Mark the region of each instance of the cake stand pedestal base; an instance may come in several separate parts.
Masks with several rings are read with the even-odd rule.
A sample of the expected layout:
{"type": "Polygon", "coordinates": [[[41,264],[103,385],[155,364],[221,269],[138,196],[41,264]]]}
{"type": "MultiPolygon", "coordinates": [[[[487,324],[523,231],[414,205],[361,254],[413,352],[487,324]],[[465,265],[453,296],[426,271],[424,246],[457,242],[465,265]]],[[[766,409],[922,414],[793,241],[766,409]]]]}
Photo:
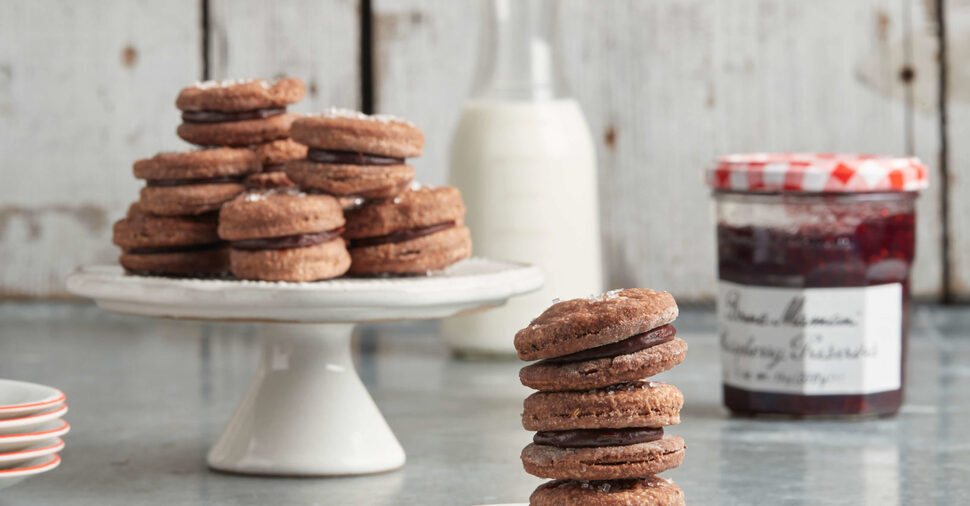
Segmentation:
{"type": "Polygon", "coordinates": [[[247,474],[313,476],[375,473],[400,468],[405,462],[404,451],[356,373],[352,359],[350,342],[354,324],[322,324],[274,323],[261,325],[262,351],[261,362],[256,376],[225,429],[208,455],[208,464],[216,470],[247,474]]]}

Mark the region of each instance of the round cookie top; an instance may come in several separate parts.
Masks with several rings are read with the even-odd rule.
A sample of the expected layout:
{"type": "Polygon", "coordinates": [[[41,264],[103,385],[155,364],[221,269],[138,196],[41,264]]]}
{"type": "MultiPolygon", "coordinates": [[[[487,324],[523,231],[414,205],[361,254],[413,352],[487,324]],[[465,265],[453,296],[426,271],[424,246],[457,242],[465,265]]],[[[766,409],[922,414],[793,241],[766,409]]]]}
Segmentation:
{"type": "Polygon", "coordinates": [[[252,146],[252,150],[256,153],[263,165],[271,165],[282,164],[287,161],[300,159],[305,157],[307,152],[307,147],[290,139],[281,139],[278,140],[252,146]]]}
{"type": "Polygon", "coordinates": [[[532,321],[529,326],[517,332],[513,341],[520,359],[528,361],[561,356],[619,341],[674,321],[678,315],[678,308],[674,299],[669,293],[642,288],[610,290],[602,295],[557,302],[532,321]]]}
{"type": "Polygon", "coordinates": [[[466,209],[463,203],[461,193],[457,188],[449,186],[435,187],[426,186],[409,188],[392,199],[380,200],[369,203],[347,212],[347,227],[343,236],[350,239],[382,236],[397,231],[431,226],[451,222],[462,224],[466,209]]]}
{"type": "Polygon", "coordinates": [[[262,165],[257,154],[250,149],[222,147],[222,148],[206,149],[172,153],[160,153],[151,158],[138,160],[134,163],[133,171],[136,178],[149,180],[180,179],[200,179],[243,176],[247,174],[262,171],[262,165]]]}
{"type": "Polygon", "coordinates": [[[113,244],[125,249],[136,248],[155,248],[212,244],[220,242],[217,232],[217,212],[190,216],[159,216],[145,212],[136,201],[130,206],[126,217],[116,222],[113,227],[113,244]]]}
{"type": "Polygon", "coordinates": [[[294,140],[313,148],[338,151],[349,151],[394,158],[413,158],[421,155],[424,144],[424,136],[419,128],[406,120],[384,115],[369,115],[345,109],[331,109],[323,114],[298,118],[291,126],[291,135],[294,140]]]}
{"type": "Polygon", "coordinates": [[[604,388],[586,391],[535,392],[524,400],[522,418],[523,428],[532,431],[644,427],[662,427],[681,423],[679,414],[684,402],[683,394],[673,385],[646,381],[636,381],[608,386],[604,388]]]}
{"type": "Polygon", "coordinates": [[[307,194],[292,189],[272,190],[245,193],[224,205],[220,211],[218,232],[220,237],[227,240],[234,240],[267,238],[316,233],[338,229],[344,225],[342,207],[336,198],[323,194],[307,194]]]}
{"type": "Polygon", "coordinates": [[[537,488],[530,498],[530,505],[537,506],[620,506],[635,505],[680,506],[684,504],[684,493],[673,481],[656,476],[648,476],[643,478],[620,480],[598,481],[572,480],[557,480],[545,483],[537,488]]]}
{"type": "Polygon", "coordinates": [[[176,108],[185,111],[209,110],[213,111],[234,112],[285,107],[304,98],[306,90],[302,80],[295,78],[284,78],[271,82],[261,79],[246,79],[198,82],[181,90],[176,100],[176,108]]]}

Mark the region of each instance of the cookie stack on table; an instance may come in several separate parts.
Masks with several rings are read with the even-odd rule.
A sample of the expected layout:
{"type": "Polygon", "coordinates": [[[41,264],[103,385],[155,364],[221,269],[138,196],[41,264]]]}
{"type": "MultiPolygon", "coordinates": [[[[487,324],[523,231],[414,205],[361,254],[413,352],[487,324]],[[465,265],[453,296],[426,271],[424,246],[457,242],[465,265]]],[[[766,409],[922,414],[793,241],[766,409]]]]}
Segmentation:
{"type": "Polygon", "coordinates": [[[654,475],[680,465],[686,447],[682,437],[664,434],[664,426],[679,424],[683,397],[676,386],[644,380],[682,363],[688,349],[671,324],[678,315],[677,305],[670,293],[644,289],[614,290],[599,296],[557,302],[515,335],[515,346],[521,359],[538,362],[522,368],[519,379],[526,386],[539,390],[525,400],[522,421],[526,430],[537,431],[531,443],[522,451],[521,458],[526,471],[538,477],[555,479],[540,486],[529,499],[532,505],[594,505],[630,504],[675,505],[684,504],[684,492],[669,480],[654,475]]]}
{"type": "Polygon", "coordinates": [[[422,131],[409,122],[388,116],[370,115],[334,108],[324,114],[298,118],[290,128],[294,140],[308,147],[305,158],[286,162],[285,173],[300,189],[253,191],[239,197],[225,207],[220,216],[219,235],[230,243],[231,272],[240,278],[274,281],[312,281],[340,276],[346,272],[355,275],[394,275],[423,274],[445,267],[470,255],[471,246],[470,233],[463,223],[465,208],[458,190],[451,187],[432,188],[412,185],[415,170],[405,159],[421,155],[424,142],[422,131]]]}
{"type": "Polygon", "coordinates": [[[119,262],[127,271],[139,274],[204,277],[225,275],[229,270],[230,250],[217,234],[218,212],[223,204],[244,192],[251,178],[285,176],[279,169],[285,161],[303,156],[306,148],[289,140],[289,127],[297,115],[286,112],[287,106],[301,100],[305,94],[303,83],[297,79],[283,79],[272,83],[257,79],[239,81],[213,81],[198,83],[182,90],[176,100],[176,107],[182,111],[182,122],[177,131],[180,137],[205,149],[175,153],[164,153],[135,162],[133,169],[135,177],[147,181],[138,201],[131,205],[126,217],[114,224],[113,242],[123,250],[119,262]],[[275,168],[277,172],[269,174],[264,172],[275,168]]]}

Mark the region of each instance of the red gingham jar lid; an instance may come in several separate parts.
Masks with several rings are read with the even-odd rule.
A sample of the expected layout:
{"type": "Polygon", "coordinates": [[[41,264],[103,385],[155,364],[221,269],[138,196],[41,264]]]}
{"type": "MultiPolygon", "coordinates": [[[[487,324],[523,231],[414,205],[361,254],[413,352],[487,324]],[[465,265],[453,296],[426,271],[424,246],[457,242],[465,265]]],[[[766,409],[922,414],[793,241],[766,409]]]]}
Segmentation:
{"type": "Polygon", "coordinates": [[[726,155],[719,158],[716,165],[706,171],[707,184],[718,190],[752,192],[837,193],[907,192],[925,189],[928,185],[928,170],[918,158],[854,154],[808,153],[751,153],[726,155]]]}

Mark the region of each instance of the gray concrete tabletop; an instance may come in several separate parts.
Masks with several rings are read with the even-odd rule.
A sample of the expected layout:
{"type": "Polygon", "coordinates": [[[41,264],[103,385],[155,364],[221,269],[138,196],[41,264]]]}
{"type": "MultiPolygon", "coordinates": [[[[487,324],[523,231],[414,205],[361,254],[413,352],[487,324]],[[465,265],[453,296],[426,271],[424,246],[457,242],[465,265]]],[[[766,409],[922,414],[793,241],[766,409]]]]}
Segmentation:
{"type": "MultiPolygon", "coordinates": [[[[462,361],[452,358],[435,333],[435,324],[384,324],[360,328],[354,345],[360,374],[409,456],[404,469],[378,475],[338,478],[259,478],[223,474],[207,469],[203,458],[242,395],[256,367],[258,348],[253,328],[249,325],[185,322],[110,315],[88,304],[0,304],[0,377],[39,382],[62,388],[68,395],[70,431],[61,467],[0,492],[0,505],[217,504],[221,505],[358,504],[464,505],[526,501],[540,480],[524,473],[518,456],[532,436],[519,425],[522,401],[530,392],[517,380],[518,361],[462,361]]],[[[679,386],[686,398],[681,424],[667,431],[685,437],[689,448],[683,466],[663,474],[683,487],[689,504],[970,504],[970,308],[917,307],[910,341],[905,405],[897,417],[857,421],[833,420],[748,419],[730,416],[721,405],[719,359],[711,310],[685,309],[676,326],[691,347],[686,362],[657,378],[679,386]]]]}

